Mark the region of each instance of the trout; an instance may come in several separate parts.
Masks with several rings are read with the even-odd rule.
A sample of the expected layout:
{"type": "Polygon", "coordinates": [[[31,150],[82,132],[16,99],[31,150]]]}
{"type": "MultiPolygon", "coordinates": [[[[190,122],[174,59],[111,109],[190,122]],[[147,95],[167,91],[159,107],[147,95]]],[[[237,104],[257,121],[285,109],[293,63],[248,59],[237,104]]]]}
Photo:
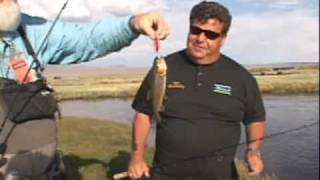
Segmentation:
{"type": "MultiPolygon", "coordinates": [[[[152,109],[153,113],[152,118],[154,120],[158,123],[161,122],[161,117],[159,113],[160,112],[164,110],[163,102],[165,95],[166,88],[167,66],[165,61],[163,57],[157,57],[154,61],[151,71],[151,74],[152,82],[150,91],[148,95],[148,99],[150,99],[152,103],[152,109]]],[[[123,179],[128,177],[128,172],[122,172],[114,175],[113,178],[115,180],[123,179]]]]}
{"type": "Polygon", "coordinates": [[[163,57],[159,57],[154,60],[154,63],[152,69],[152,76],[151,93],[150,91],[153,112],[152,119],[156,120],[157,123],[161,122],[161,117],[159,113],[164,110],[163,100],[164,100],[166,88],[167,68],[167,66],[164,58],[163,57]]]}

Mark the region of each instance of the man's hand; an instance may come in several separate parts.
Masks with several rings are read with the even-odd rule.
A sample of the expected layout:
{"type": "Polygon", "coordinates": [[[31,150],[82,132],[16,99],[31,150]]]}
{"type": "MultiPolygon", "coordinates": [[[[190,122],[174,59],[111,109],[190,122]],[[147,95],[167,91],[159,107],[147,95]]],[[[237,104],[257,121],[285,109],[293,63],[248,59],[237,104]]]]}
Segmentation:
{"type": "Polygon", "coordinates": [[[249,175],[252,176],[257,176],[262,172],[264,168],[264,164],[260,153],[258,150],[250,149],[249,148],[246,152],[246,160],[249,166],[249,175]]]}
{"type": "Polygon", "coordinates": [[[139,179],[143,177],[144,176],[148,178],[150,177],[149,170],[149,168],[143,157],[137,156],[133,156],[133,157],[129,166],[128,170],[128,174],[131,179],[139,179]]]}
{"type": "Polygon", "coordinates": [[[164,19],[159,13],[155,12],[149,12],[151,13],[140,14],[133,16],[132,21],[133,22],[131,22],[133,26],[138,32],[148,36],[152,39],[160,39],[162,40],[166,38],[169,34],[169,28],[167,23],[164,19]]]}

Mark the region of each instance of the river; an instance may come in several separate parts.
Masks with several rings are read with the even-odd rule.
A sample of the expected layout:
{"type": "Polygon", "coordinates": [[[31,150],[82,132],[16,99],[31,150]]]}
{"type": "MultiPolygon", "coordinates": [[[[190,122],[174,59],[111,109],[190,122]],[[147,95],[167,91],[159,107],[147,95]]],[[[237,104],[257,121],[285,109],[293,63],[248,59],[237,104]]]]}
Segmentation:
{"type": "MultiPolygon", "coordinates": [[[[319,96],[315,95],[294,95],[290,96],[284,95],[265,95],[263,97],[267,113],[267,134],[272,136],[265,140],[264,146],[262,151],[266,166],[266,173],[273,173],[283,180],[318,180],[319,176],[319,124],[315,124],[310,126],[303,126],[319,122],[319,96]],[[283,132],[279,135],[273,137],[272,134],[283,132]],[[288,130],[298,128],[294,131],[286,132],[288,130]]],[[[124,100],[118,99],[106,99],[97,101],[85,101],[81,100],[67,101],[61,103],[62,114],[68,116],[87,117],[101,119],[108,119],[129,124],[132,123],[134,112],[131,108],[131,99],[124,100]]],[[[241,159],[244,146],[240,146],[238,155],[241,159]]],[[[149,142],[153,143],[152,138],[149,142]]],[[[242,142],[244,137],[243,135],[242,142]]]]}

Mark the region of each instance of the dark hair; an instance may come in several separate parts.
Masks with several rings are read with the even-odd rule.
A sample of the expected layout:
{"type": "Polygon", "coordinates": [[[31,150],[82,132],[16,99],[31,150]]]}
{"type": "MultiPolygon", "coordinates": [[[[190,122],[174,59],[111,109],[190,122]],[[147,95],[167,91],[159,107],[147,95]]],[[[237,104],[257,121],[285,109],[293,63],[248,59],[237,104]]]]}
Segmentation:
{"type": "Polygon", "coordinates": [[[190,23],[194,22],[195,21],[205,22],[210,19],[217,19],[223,23],[224,25],[222,33],[226,35],[228,31],[231,24],[232,17],[228,9],[224,6],[216,2],[210,1],[211,2],[206,1],[202,1],[194,6],[191,11],[190,16],[190,23]]]}

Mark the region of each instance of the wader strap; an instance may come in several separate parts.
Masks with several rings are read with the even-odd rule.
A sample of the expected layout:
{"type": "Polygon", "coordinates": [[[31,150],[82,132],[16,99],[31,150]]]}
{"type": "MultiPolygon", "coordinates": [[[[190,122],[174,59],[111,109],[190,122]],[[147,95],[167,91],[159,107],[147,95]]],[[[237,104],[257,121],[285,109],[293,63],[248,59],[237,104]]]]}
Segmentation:
{"type": "Polygon", "coordinates": [[[33,59],[36,64],[36,70],[39,76],[40,74],[41,76],[41,72],[43,72],[43,68],[41,66],[40,62],[37,57],[33,48],[27,36],[23,27],[21,26],[19,26],[18,29],[18,31],[22,38],[28,52],[28,54],[30,54],[31,55],[33,59]]]}

